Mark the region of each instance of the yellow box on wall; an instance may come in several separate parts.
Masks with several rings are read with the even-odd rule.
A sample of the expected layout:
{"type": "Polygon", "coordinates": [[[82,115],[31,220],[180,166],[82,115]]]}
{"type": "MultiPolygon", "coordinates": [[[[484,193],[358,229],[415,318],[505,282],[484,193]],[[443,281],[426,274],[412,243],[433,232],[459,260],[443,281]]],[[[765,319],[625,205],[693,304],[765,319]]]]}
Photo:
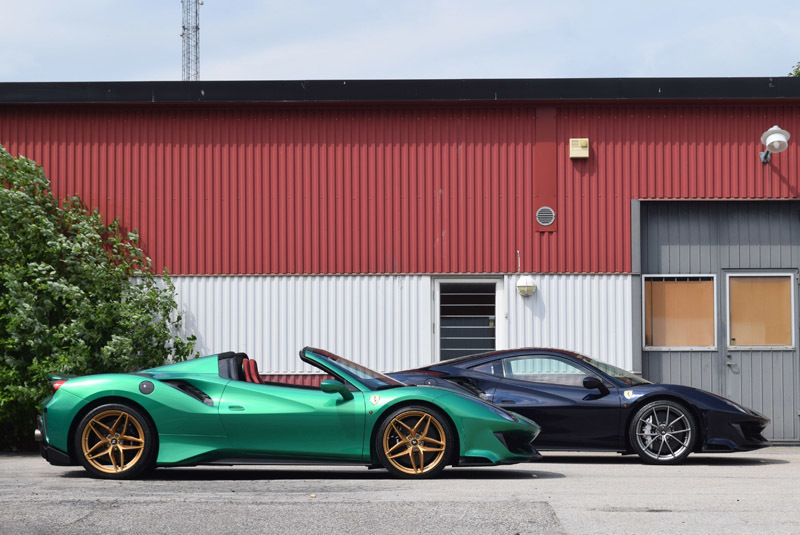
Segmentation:
{"type": "Polygon", "coordinates": [[[569,158],[589,158],[589,138],[570,138],[570,147],[569,158]]]}

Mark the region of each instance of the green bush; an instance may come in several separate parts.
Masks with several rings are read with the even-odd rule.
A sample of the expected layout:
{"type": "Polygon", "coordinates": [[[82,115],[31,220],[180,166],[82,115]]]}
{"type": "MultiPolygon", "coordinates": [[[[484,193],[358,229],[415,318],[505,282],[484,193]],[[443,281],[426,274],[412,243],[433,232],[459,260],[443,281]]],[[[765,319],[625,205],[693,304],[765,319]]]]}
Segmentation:
{"type": "Polygon", "coordinates": [[[56,372],[80,375],[109,372],[125,372],[159,365],[170,359],[182,361],[193,354],[194,336],[183,339],[173,333],[180,332],[182,318],[177,312],[173,285],[166,272],[160,277],[153,276],[150,260],[137,245],[138,234],[124,233],[118,220],[106,225],[98,211],[88,211],[79,198],[73,197],[60,204],[53,196],[49,181],[36,163],[23,157],[14,158],[0,145],[0,332],[0,449],[26,449],[31,447],[38,403],[52,392],[46,373],[56,372]]]}

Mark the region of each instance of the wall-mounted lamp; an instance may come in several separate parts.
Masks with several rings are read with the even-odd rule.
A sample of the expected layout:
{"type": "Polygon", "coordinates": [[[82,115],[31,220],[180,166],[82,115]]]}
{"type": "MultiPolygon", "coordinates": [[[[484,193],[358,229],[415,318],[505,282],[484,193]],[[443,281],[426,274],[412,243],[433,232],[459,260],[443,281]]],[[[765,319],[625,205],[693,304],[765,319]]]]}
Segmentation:
{"type": "Polygon", "coordinates": [[[776,125],[763,133],[761,137],[761,143],[767,147],[767,150],[759,153],[761,161],[764,164],[770,162],[771,153],[778,153],[786,150],[790,136],[788,132],[776,125]]]}
{"type": "Polygon", "coordinates": [[[519,294],[524,297],[527,297],[533,294],[536,290],[536,285],[532,276],[528,275],[523,275],[518,278],[516,283],[516,287],[519,294]]]}

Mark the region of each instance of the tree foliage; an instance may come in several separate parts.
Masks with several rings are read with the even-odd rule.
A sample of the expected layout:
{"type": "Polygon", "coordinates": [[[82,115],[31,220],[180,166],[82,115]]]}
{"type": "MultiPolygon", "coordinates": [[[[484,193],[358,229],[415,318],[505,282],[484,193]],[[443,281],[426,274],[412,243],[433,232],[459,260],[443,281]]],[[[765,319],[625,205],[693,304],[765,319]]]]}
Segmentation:
{"type": "Polygon", "coordinates": [[[173,285],[166,272],[160,277],[153,276],[150,260],[137,245],[138,234],[124,233],[118,219],[106,225],[98,211],[88,211],[77,196],[61,204],[53,196],[49,181],[36,163],[23,157],[14,158],[0,145],[0,321],[0,449],[17,448],[31,445],[38,403],[53,391],[46,376],[54,372],[80,375],[109,372],[125,372],[159,365],[169,359],[182,360],[193,354],[194,337],[184,339],[174,334],[180,331],[182,319],[177,312],[173,285]]]}
{"type": "Polygon", "coordinates": [[[800,62],[798,62],[788,74],[791,77],[800,77],[800,62]]]}

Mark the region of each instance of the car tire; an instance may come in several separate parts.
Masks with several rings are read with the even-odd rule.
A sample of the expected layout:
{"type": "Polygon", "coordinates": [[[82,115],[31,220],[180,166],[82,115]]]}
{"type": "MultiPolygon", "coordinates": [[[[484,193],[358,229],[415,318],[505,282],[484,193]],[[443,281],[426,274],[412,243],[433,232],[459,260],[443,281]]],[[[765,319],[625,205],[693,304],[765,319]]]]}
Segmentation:
{"type": "Polygon", "coordinates": [[[82,466],[93,476],[108,479],[130,479],[140,475],[153,467],[155,463],[156,445],[156,435],[149,420],[138,410],[128,405],[115,403],[101,405],[88,412],[81,420],[76,429],[73,439],[74,451],[82,466]]]}
{"type": "Polygon", "coordinates": [[[693,415],[686,406],[669,400],[657,400],[642,406],[635,414],[628,428],[629,441],[633,449],[646,464],[666,465],[679,464],[683,462],[693,450],[697,439],[698,431],[693,415]]]}
{"type": "Polygon", "coordinates": [[[455,444],[454,434],[448,419],[438,411],[428,406],[403,406],[392,412],[382,421],[375,438],[375,449],[380,464],[396,477],[415,479],[430,478],[440,473],[450,461],[455,444]]]}

